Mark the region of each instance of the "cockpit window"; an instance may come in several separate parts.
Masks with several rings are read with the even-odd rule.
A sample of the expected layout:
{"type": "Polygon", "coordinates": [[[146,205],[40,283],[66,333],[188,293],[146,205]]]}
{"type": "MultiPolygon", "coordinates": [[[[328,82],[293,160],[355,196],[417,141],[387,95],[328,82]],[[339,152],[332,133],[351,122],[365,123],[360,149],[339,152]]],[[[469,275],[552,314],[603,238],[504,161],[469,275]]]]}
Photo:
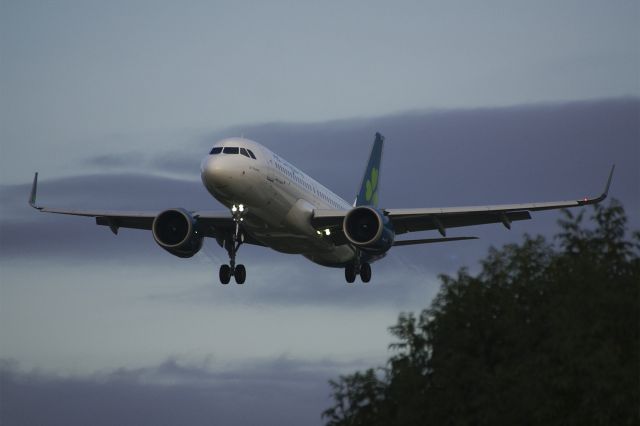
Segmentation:
{"type": "Polygon", "coordinates": [[[239,148],[237,147],[225,147],[223,151],[225,155],[226,154],[238,154],[239,152],[239,148]]]}
{"type": "Polygon", "coordinates": [[[240,153],[245,156],[248,157],[250,157],[245,148],[240,148],[240,153]]]}
{"type": "Polygon", "coordinates": [[[210,155],[218,154],[222,151],[222,147],[215,147],[210,151],[210,155]]]}
{"type": "Polygon", "coordinates": [[[256,158],[252,151],[248,149],[247,150],[247,151],[251,157],[251,158],[256,159],[256,158]]]}

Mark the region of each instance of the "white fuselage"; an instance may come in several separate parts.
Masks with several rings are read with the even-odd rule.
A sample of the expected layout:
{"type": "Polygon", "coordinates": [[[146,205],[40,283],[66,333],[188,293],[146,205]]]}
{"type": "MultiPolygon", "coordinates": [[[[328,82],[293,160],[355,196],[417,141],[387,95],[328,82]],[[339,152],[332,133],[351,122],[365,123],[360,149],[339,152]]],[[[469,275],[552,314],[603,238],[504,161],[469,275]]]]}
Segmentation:
{"type": "Polygon", "coordinates": [[[217,142],[209,155],[201,163],[201,176],[204,186],[216,199],[229,208],[235,205],[243,204],[248,210],[242,223],[244,231],[257,241],[280,252],[303,255],[312,261],[321,265],[341,267],[354,260],[356,252],[349,244],[335,245],[331,237],[322,232],[320,236],[317,230],[311,226],[310,220],[314,209],[347,210],[353,208],[350,204],[282,158],[258,143],[244,138],[229,138],[217,142]],[[248,151],[256,158],[251,158],[248,151]]]}

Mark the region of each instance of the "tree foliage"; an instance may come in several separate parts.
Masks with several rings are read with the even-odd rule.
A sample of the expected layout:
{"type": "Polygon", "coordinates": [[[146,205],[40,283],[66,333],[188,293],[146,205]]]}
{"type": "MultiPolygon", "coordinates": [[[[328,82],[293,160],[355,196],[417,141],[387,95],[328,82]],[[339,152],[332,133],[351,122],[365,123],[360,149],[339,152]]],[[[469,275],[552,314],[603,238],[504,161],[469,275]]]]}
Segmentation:
{"type": "Polygon", "coordinates": [[[627,239],[626,216],[621,205],[614,201],[606,207],[596,206],[590,224],[584,224],[584,210],[575,215],[566,210],[554,245],[539,237],[526,236],[521,244],[509,244],[500,249],[492,248],[481,264],[481,272],[474,276],[462,268],[455,277],[443,275],[441,289],[429,308],[419,314],[403,313],[389,331],[398,340],[389,346],[395,351],[384,368],[343,376],[332,382],[334,406],[322,413],[329,426],[382,425],[493,425],[497,424],[626,425],[640,423],[640,299],[640,232],[627,239]]]}

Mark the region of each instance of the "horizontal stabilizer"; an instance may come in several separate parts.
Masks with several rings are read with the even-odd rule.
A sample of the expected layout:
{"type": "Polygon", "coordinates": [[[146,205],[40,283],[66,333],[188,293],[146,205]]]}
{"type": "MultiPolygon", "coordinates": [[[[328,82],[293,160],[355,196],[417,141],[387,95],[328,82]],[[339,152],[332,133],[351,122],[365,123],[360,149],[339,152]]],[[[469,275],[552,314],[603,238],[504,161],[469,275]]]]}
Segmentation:
{"type": "Polygon", "coordinates": [[[468,240],[478,239],[478,237],[449,237],[445,238],[435,238],[425,239],[407,240],[395,241],[392,246],[401,246],[408,245],[425,244],[434,243],[455,241],[468,240]]]}

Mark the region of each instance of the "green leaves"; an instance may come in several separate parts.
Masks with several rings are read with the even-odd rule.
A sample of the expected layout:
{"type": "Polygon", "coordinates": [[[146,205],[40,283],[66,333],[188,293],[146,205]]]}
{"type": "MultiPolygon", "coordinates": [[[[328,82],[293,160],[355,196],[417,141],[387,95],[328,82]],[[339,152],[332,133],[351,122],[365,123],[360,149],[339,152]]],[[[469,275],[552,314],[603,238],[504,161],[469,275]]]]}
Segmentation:
{"type": "Polygon", "coordinates": [[[559,249],[540,237],[525,237],[522,243],[491,249],[483,261],[481,273],[473,275],[463,268],[456,276],[441,276],[442,287],[430,306],[418,315],[402,313],[390,330],[396,341],[389,346],[394,352],[380,378],[373,370],[341,377],[338,382],[332,382],[334,406],[323,414],[331,425],[512,424],[576,425],[591,424],[639,424],[640,420],[637,403],[640,398],[640,244],[640,232],[628,238],[625,212],[614,199],[608,206],[595,206],[590,223],[584,223],[583,213],[567,216],[560,224],[559,249]]]}
{"type": "Polygon", "coordinates": [[[359,420],[358,425],[374,425],[377,419],[380,415],[379,411],[380,405],[378,400],[384,390],[384,384],[377,376],[373,369],[368,369],[363,373],[357,372],[353,375],[347,376],[341,376],[337,381],[331,380],[330,384],[335,396],[339,401],[337,405],[324,411],[322,415],[329,420],[327,426],[335,426],[352,425],[355,423],[345,423],[344,420],[358,416],[359,420]]]}

